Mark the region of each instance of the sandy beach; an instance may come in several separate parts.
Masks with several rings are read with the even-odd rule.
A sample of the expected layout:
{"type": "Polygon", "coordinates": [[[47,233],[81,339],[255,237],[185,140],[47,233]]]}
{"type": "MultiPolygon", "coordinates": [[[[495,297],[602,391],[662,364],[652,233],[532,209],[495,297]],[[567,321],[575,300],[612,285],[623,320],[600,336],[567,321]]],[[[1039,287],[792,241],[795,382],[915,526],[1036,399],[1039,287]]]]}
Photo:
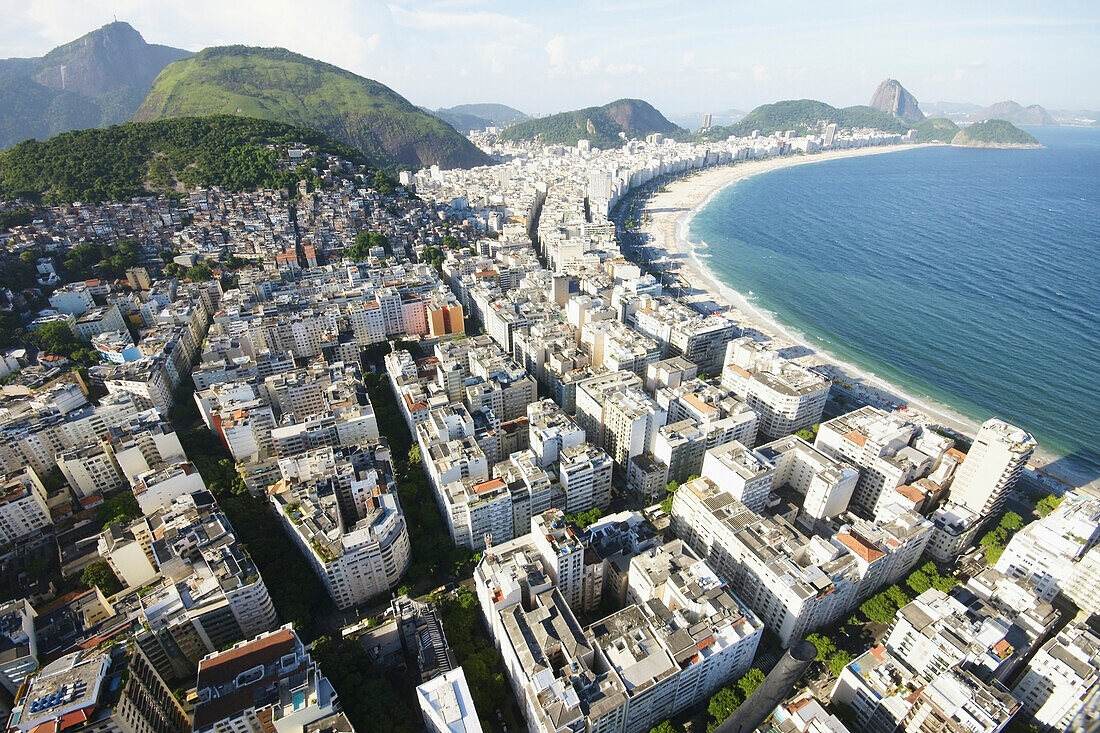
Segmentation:
{"type": "MultiPolygon", "coordinates": [[[[921,145],[900,145],[865,148],[742,162],[735,165],[709,169],[666,185],[646,203],[643,231],[650,236],[646,245],[650,258],[668,257],[669,265],[691,288],[686,300],[727,310],[748,333],[759,339],[772,341],[790,358],[828,373],[836,385],[859,401],[878,405],[888,410],[902,408],[910,420],[925,425],[938,425],[973,438],[981,424],[942,405],[919,399],[883,380],[812,346],[785,328],[770,314],[758,308],[745,296],[719,281],[697,256],[696,245],[687,238],[691,219],[723,189],[752,176],[788,167],[844,158],[901,152],[927,146],[921,145]]],[[[1039,469],[1056,457],[1044,453],[1033,458],[1032,465],[1039,469]]]]}

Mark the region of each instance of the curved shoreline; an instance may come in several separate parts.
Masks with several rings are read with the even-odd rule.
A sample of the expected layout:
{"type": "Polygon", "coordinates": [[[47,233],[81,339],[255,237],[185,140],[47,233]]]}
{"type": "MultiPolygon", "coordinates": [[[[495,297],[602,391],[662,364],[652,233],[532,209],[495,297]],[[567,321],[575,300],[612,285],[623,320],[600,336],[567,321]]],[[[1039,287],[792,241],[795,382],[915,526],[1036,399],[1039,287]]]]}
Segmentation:
{"type": "MultiPolygon", "coordinates": [[[[931,145],[897,145],[828,152],[751,161],[704,171],[668,184],[645,205],[648,220],[642,228],[650,237],[647,248],[661,250],[678,265],[676,272],[691,285],[691,293],[685,299],[692,302],[709,302],[718,307],[728,307],[738,311],[742,327],[796,354],[798,363],[825,369],[834,377],[834,381],[850,385],[848,392],[858,399],[890,409],[893,405],[906,405],[908,414],[915,422],[940,425],[973,439],[981,423],[931,398],[919,398],[861,366],[841,359],[781,322],[779,318],[715,276],[704,260],[708,243],[690,238],[690,225],[696,214],[732,185],[756,175],[793,166],[866,155],[906,151],[931,145]]],[[[1032,461],[1033,467],[1041,468],[1060,457],[1041,447],[1032,461]]],[[[1052,476],[1062,482],[1073,483],[1073,475],[1052,476]]]]}

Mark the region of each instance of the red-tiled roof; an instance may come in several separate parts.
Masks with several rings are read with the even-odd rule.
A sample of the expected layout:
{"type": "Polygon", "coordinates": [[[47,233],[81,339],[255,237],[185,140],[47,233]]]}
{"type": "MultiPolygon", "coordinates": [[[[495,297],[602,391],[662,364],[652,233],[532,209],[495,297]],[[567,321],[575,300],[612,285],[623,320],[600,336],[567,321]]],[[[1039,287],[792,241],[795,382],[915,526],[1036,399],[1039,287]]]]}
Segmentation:
{"type": "Polygon", "coordinates": [[[242,672],[257,666],[274,662],[295,649],[295,635],[289,629],[281,629],[266,637],[219,654],[212,658],[202,660],[198,667],[197,689],[215,686],[234,679],[242,672]]]}
{"type": "Polygon", "coordinates": [[[844,435],[844,437],[860,446],[864,446],[868,437],[857,430],[852,430],[844,435]]]}
{"type": "Polygon", "coordinates": [[[474,487],[475,493],[481,494],[490,491],[504,487],[505,483],[502,479],[496,478],[476,484],[474,487]]]}
{"type": "Polygon", "coordinates": [[[868,562],[872,562],[885,556],[885,553],[859,539],[851,534],[845,533],[836,533],[836,539],[862,559],[868,562]]]}

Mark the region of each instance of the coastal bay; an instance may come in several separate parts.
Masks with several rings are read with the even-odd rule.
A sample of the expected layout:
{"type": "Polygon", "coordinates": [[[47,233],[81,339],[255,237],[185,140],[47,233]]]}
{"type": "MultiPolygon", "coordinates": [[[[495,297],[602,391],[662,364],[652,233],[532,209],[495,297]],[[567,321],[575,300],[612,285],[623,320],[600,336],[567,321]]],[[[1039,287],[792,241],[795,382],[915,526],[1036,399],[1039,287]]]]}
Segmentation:
{"type": "MultiPolygon", "coordinates": [[[[704,172],[666,185],[648,202],[644,222],[649,257],[658,261],[658,269],[673,269],[690,287],[689,299],[719,308],[732,307],[735,317],[757,338],[773,340],[787,354],[830,373],[842,389],[847,388],[855,399],[881,405],[887,409],[904,405],[912,420],[939,425],[972,437],[982,420],[998,412],[976,400],[966,401],[968,415],[953,406],[956,400],[928,398],[930,390],[917,392],[881,375],[888,370],[879,367],[889,361],[890,353],[874,354],[877,365],[869,367],[856,348],[833,353],[832,346],[839,346],[836,334],[820,339],[810,319],[789,320],[788,309],[774,306],[773,301],[747,289],[745,284],[758,282],[748,277],[741,279],[741,291],[731,286],[730,271],[734,268],[733,253],[725,240],[708,243],[691,228],[695,216],[731,185],[766,172],[818,162],[893,152],[903,155],[921,146],[894,146],[752,161],[704,172]]],[[[1033,464],[1070,483],[1087,483],[1091,478],[1060,461],[1060,453],[1048,445],[1037,454],[1033,464]]],[[[741,193],[728,191],[708,219],[707,239],[713,234],[718,208],[722,213],[722,227],[739,232],[734,201],[741,193]]],[[[844,221],[836,221],[836,237],[843,237],[844,221]]],[[[751,201],[758,208],[763,203],[758,196],[751,201]]],[[[874,293],[868,293],[870,304],[875,301],[874,293]]],[[[814,292],[807,292],[805,298],[815,298],[814,292]]],[[[1025,420],[1020,427],[1032,428],[1025,420]]],[[[934,153],[951,154],[946,149],[934,153]]],[[[771,266],[782,267],[778,261],[771,266]]]]}

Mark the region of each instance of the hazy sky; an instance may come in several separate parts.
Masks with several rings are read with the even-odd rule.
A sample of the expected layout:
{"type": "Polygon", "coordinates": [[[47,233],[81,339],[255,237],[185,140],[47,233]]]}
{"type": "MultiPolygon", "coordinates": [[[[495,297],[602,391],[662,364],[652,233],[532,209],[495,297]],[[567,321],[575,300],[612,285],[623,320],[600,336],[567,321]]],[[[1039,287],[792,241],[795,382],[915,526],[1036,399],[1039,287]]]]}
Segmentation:
{"type": "Polygon", "coordinates": [[[985,104],[1007,99],[1054,108],[1100,108],[1100,0],[927,0],[728,2],[653,0],[483,2],[476,0],[103,0],[0,0],[0,57],[35,56],[117,18],[132,24],[149,41],[195,50],[229,43],[286,47],[383,82],[417,104],[433,107],[494,100],[534,114],[599,104],[621,97],[641,97],[668,114],[742,109],[781,99],[813,97],[838,106],[867,103],[876,84],[886,77],[898,78],[921,102],[967,101],[985,104]]]}

